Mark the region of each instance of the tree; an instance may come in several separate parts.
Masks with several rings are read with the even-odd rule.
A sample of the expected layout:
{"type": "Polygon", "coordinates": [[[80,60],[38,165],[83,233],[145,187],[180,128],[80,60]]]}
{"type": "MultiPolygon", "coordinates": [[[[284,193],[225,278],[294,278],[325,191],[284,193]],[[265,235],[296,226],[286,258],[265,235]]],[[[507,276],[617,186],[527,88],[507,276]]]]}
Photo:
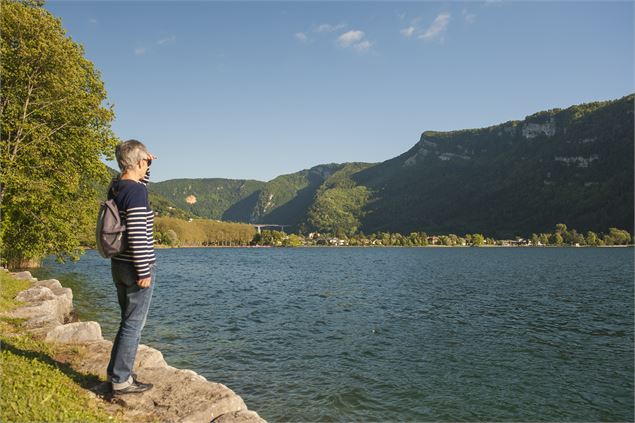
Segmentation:
{"type": "Polygon", "coordinates": [[[169,229],[165,234],[165,239],[168,245],[173,246],[177,245],[178,243],[178,236],[174,230],[173,229],[169,229]]]}
{"type": "Polygon", "coordinates": [[[112,158],[116,139],[109,126],[114,116],[111,105],[105,104],[106,92],[98,72],[84,56],[83,48],[67,37],[60,21],[36,3],[2,0],[2,11],[0,19],[0,75],[2,82],[0,101],[1,132],[0,137],[0,206],[2,210],[0,237],[0,250],[9,267],[37,265],[42,257],[54,253],[60,260],[67,257],[78,258],[80,252],[79,237],[93,227],[97,209],[96,182],[106,183],[108,179],[107,169],[100,159],[103,155],[112,158]]]}
{"type": "Polygon", "coordinates": [[[287,238],[283,239],[282,246],[289,247],[295,247],[302,246],[303,244],[303,239],[299,236],[295,234],[289,234],[287,238]]]}
{"type": "Polygon", "coordinates": [[[485,243],[485,239],[483,235],[481,234],[473,234],[472,237],[472,244],[475,246],[481,246],[485,243]]]}
{"type": "Polygon", "coordinates": [[[585,240],[587,245],[594,246],[598,245],[598,238],[596,233],[592,231],[588,231],[586,235],[586,239],[585,240]]]}
{"type": "Polygon", "coordinates": [[[631,240],[631,236],[628,231],[622,230],[615,228],[609,228],[609,234],[605,236],[605,244],[610,245],[625,245],[629,244],[631,240]]]}

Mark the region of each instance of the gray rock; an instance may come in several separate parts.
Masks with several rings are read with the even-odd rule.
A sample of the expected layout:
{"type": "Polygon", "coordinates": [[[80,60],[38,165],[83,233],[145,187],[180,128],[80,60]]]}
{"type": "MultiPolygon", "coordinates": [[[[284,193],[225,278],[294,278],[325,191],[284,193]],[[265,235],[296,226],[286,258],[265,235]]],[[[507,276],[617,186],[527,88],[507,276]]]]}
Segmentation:
{"type": "Polygon", "coordinates": [[[57,320],[61,324],[63,324],[72,311],[72,302],[65,296],[54,296],[53,299],[40,302],[31,303],[27,306],[19,308],[9,313],[9,316],[14,317],[30,319],[38,317],[39,318],[45,318],[48,316],[57,320]]]}
{"type": "Polygon", "coordinates": [[[213,423],[266,423],[266,421],[259,416],[256,412],[248,410],[241,410],[233,412],[224,414],[220,416],[213,420],[213,423]]]}
{"type": "Polygon", "coordinates": [[[106,380],[106,370],[110,358],[110,354],[113,344],[109,339],[97,342],[93,342],[86,345],[85,356],[89,358],[75,364],[75,369],[81,372],[94,374],[98,376],[103,380],[106,380]]]}
{"type": "Polygon", "coordinates": [[[154,389],[140,395],[122,397],[122,405],[131,409],[152,413],[160,421],[201,422],[207,423],[224,414],[247,409],[243,400],[230,389],[221,384],[203,381],[193,373],[169,367],[145,369],[137,375],[140,381],[154,383],[154,389]]]}
{"type": "Polygon", "coordinates": [[[63,296],[67,298],[68,300],[72,302],[73,298],[72,288],[67,288],[61,287],[59,288],[53,288],[52,291],[56,296],[63,296]]]}
{"type": "Polygon", "coordinates": [[[62,288],[61,284],[58,280],[54,279],[50,279],[46,280],[43,280],[34,282],[33,286],[44,286],[52,290],[56,289],[57,288],[62,288]]]}
{"type": "Polygon", "coordinates": [[[76,322],[63,325],[57,326],[47,333],[45,340],[50,342],[69,343],[79,343],[101,341],[103,340],[100,325],[96,322],[76,322]]]}
{"type": "Polygon", "coordinates": [[[36,302],[40,302],[48,300],[52,300],[56,298],[56,295],[48,287],[42,286],[36,286],[38,287],[33,287],[19,293],[15,298],[18,301],[31,303],[36,302]]]}
{"type": "Polygon", "coordinates": [[[138,373],[142,373],[143,369],[152,368],[163,368],[168,366],[161,352],[160,351],[143,344],[140,344],[138,348],[135,364],[136,372],[138,373]]]}
{"type": "Polygon", "coordinates": [[[13,277],[20,280],[28,280],[32,282],[37,281],[37,279],[33,277],[29,271],[24,271],[22,272],[12,273],[13,277]]]}

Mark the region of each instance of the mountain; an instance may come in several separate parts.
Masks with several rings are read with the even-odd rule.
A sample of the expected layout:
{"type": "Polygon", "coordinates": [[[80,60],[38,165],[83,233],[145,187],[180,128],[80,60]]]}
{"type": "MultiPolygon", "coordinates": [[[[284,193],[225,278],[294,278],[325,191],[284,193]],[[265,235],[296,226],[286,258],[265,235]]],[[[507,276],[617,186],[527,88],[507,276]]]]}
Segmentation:
{"type": "Polygon", "coordinates": [[[418,143],[405,153],[378,164],[360,163],[327,164],[280,176],[268,182],[247,180],[209,179],[179,179],[150,184],[150,190],[182,209],[202,217],[244,222],[293,225],[292,229],[314,229],[335,233],[349,233],[359,230],[368,233],[382,231],[407,233],[417,231],[432,233],[480,233],[501,238],[552,231],[556,223],[564,223],[580,231],[605,231],[610,227],[619,227],[633,233],[634,127],[633,109],[634,95],[629,95],[618,100],[590,103],[535,113],[520,121],[511,121],[485,128],[444,132],[424,131],[418,143]]]}
{"type": "Polygon", "coordinates": [[[313,200],[315,193],[328,176],[340,168],[339,164],[325,164],[291,174],[279,176],[268,182],[249,180],[211,179],[176,179],[150,184],[149,190],[159,194],[175,203],[178,207],[202,217],[229,221],[258,223],[262,222],[295,225],[301,222],[313,200]]]}
{"type": "Polygon", "coordinates": [[[371,190],[374,196],[365,206],[364,231],[392,231],[405,232],[423,230],[433,233],[459,233],[474,232],[503,237],[551,230],[559,221],[579,230],[604,231],[613,226],[633,231],[633,104],[634,96],[630,95],[618,100],[586,104],[536,113],[520,121],[512,121],[487,128],[446,132],[425,131],[416,145],[404,154],[353,175],[354,182],[371,190]]]}
{"type": "MultiPolygon", "coordinates": [[[[180,208],[201,217],[218,220],[222,219],[225,211],[237,203],[250,197],[253,193],[257,192],[264,186],[263,182],[252,180],[236,180],[216,178],[212,179],[175,179],[149,184],[149,191],[163,196],[180,208]]],[[[247,216],[240,216],[236,221],[248,221],[247,216]]]]}

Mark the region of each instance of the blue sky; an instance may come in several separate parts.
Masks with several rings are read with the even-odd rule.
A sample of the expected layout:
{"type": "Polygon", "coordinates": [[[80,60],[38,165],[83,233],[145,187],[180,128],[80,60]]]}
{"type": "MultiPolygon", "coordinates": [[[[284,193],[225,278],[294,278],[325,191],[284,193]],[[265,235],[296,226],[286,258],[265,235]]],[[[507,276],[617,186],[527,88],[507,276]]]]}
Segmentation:
{"type": "Polygon", "coordinates": [[[508,1],[456,2],[175,2],[51,1],[45,7],[61,19],[71,38],[84,46],[87,56],[100,70],[117,117],[112,128],[121,139],[136,138],[147,144],[160,159],[153,166],[153,180],[212,177],[266,180],[324,163],[357,161],[380,162],[401,154],[415,144],[424,130],[448,130],[482,127],[524,117],[537,111],[592,101],[614,99],[635,92],[634,70],[633,2],[514,2],[508,1]]]}

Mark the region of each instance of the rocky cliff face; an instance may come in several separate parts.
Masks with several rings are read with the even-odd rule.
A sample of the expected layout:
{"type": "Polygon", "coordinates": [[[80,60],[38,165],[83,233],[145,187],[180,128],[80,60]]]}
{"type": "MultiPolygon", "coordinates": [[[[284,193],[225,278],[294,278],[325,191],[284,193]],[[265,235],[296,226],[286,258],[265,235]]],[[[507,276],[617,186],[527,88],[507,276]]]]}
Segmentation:
{"type": "Polygon", "coordinates": [[[367,187],[373,194],[365,207],[362,229],[365,233],[384,231],[398,232],[425,231],[429,233],[480,233],[501,238],[550,231],[559,222],[582,231],[605,232],[612,226],[633,232],[633,127],[633,94],[618,100],[585,104],[535,113],[521,121],[511,121],[490,127],[446,132],[425,131],[415,146],[403,154],[352,176],[356,183],[367,187]]]}
{"type": "MultiPolygon", "coordinates": [[[[242,399],[226,386],[208,381],[202,376],[190,370],[178,369],[168,365],[159,350],[140,344],[134,368],[140,380],[154,384],[154,388],[142,394],[129,395],[117,400],[112,406],[115,414],[120,408],[126,416],[134,420],[136,416],[144,419],[151,418],[161,421],[177,422],[264,423],[257,413],[249,410],[242,399]]],[[[98,398],[108,400],[109,388],[105,373],[113,342],[103,339],[100,325],[96,322],[71,322],[73,307],[71,289],[62,287],[56,279],[38,281],[28,272],[13,274],[16,278],[29,280],[33,283],[30,288],[18,294],[17,299],[25,305],[10,312],[9,316],[26,319],[25,326],[29,331],[49,342],[73,343],[83,346],[87,352],[82,359],[70,365],[77,371],[96,375],[104,381],[90,388],[98,398]]]]}

